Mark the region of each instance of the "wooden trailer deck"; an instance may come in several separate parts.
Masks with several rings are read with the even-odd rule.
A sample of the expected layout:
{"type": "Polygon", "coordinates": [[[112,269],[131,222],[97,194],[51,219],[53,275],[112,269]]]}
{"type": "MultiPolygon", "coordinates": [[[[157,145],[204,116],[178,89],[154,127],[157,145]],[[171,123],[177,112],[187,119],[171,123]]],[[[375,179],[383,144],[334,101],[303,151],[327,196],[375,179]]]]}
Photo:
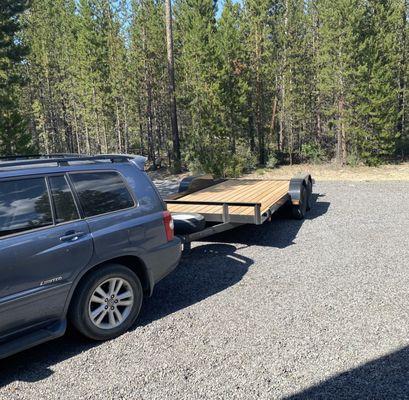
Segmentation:
{"type": "Polygon", "coordinates": [[[212,222],[233,222],[243,223],[250,222],[259,224],[269,217],[274,208],[278,208],[290,199],[289,194],[290,180],[253,180],[231,179],[183,196],[173,200],[166,200],[168,206],[168,210],[173,213],[198,213],[203,215],[207,221],[212,222]],[[246,205],[237,205],[241,203],[246,205]]]}

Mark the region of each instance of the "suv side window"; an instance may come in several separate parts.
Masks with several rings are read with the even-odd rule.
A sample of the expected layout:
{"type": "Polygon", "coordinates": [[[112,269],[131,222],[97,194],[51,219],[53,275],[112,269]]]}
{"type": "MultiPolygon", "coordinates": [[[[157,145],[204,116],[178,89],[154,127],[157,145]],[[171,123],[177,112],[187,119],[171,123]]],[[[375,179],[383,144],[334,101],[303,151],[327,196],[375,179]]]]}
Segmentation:
{"type": "Polygon", "coordinates": [[[31,178],[29,179],[23,179],[0,182],[0,237],[9,235],[42,227],[53,225],[53,221],[49,196],[45,180],[44,178],[31,178]]]}
{"type": "Polygon", "coordinates": [[[115,172],[92,172],[88,173],[81,173],[69,174],[81,203],[82,208],[86,217],[94,216],[133,207],[135,203],[120,175],[115,172]]]}
{"type": "Polygon", "coordinates": [[[48,178],[55,211],[55,219],[57,224],[65,222],[72,221],[79,219],[79,215],[74,200],[71,190],[64,176],[52,176],[48,178]]]}

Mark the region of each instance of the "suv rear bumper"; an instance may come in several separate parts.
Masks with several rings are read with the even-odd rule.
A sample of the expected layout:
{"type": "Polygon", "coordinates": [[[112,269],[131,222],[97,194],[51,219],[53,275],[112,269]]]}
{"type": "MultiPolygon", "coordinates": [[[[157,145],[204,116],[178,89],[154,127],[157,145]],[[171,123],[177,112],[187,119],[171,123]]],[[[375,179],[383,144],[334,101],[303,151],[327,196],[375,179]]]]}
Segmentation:
{"type": "Polygon", "coordinates": [[[176,268],[180,261],[182,253],[182,246],[180,238],[175,237],[174,239],[159,247],[152,250],[148,253],[143,254],[142,258],[148,270],[149,276],[151,277],[150,294],[152,294],[154,285],[170,273],[176,268]]]}

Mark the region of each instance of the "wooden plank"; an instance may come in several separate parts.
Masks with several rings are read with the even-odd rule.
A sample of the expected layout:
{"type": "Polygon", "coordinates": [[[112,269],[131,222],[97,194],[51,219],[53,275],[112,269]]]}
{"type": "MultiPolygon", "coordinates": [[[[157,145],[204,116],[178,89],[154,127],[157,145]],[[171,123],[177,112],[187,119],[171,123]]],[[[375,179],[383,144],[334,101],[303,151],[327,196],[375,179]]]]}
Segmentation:
{"type": "Polygon", "coordinates": [[[202,190],[183,197],[183,199],[189,200],[206,201],[210,200],[217,201],[232,201],[234,197],[241,194],[242,192],[246,192],[249,186],[255,186],[245,181],[243,183],[235,181],[228,181],[202,190]]]}
{"type": "MultiPolygon", "coordinates": [[[[271,188],[269,188],[267,192],[265,192],[261,195],[257,196],[257,200],[256,201],[261,203],[261,212],[262,214],[268,210],[268,209],[285,195],[288,193],[288,183],[280,184],[281,185],[276,185],[271,188]]],[[[238,211],[237,214],[242,215],[248,215],[249,210],[244,208],[244,210],[238,211]]]]}
{"type": "MultiPolygon", "coordinates": [[[[263,193],[266,189],[265,183],[261,182],[256,182],[256,184],[250,185],[244,187],[245,190],[241,190],[237,192],[235,196],[228,199],[228,201],[239,202],[252,202],[256,203],[259,201],[257,200],[259,193],[263,193]]],[[[229,213],[233,214],[237,212],[237,213],[241,210],[248,209],[248,214],[254,214],[254,207],[247,207],[233,206],[229,208],[229,213]]]]}
{"type": "Polygon", "coordinates": [[[261,208],[262,212],[264,212],[269,208],[277,201],[287,194],[289,190],[289,182],[282,182],[281,184],[276,186],[272,192],[268,195],[261,198],[260,197],[260,201],[262,204],[261,208]]]}
{"type": "MultiPolygon", "coordinates": [[[[237,201],[236,198],[240,198],[240,191],[247,189],[241,182],[237,187],[236,181],[227,181],[221,183],[183,197],[184,198],[180,198],[184,200],[195,201],[237,201]],[[219,200],[221,194],[222,196],[222,200],[219,200]]],[[[195,206],[195,212],[202,213],[215,213],[222,212],[222,206],[202,206],[195,206]]],[[[190,207],[190,205],[185,205],[185,207],[190,207]]]]}
{"type": "MultiPolygon", "coordinates": [[[[255,190],[248,193],[248,197],[245,198],[247,199],[251,199],[251,202],[254,202],[261,203],[260,198],[262,198],[265,194],[270,193],[273,189],[272,185],[270,184],[273,183],[269,181],[267,185],[264,181],[260,191],[255,190]]],[[[232,207],[232,208],[231,212],[243,215],[249,215],[254,214],[254,209],[250,207],[232,207]]]]}
{"type": "MultiPolygon", "coordinates": [[[[182,200],[195,201],[219,201],[223,202],[234,201],[239,202],[243,197],[243,193],[247,191],[249,186],[254,186],[254,182],[250,181],[242,181],[230,180],[208,188],[202,189],[202,190],[183,197],[182,200]]],[[[222,213],[222,206],[195,206],[194,209],[199,213],[222,213]]],[[[188,213],[187,208],[190,209],[190,205],[185,205],[184,211],[188,213]]],[[[181,208],[177,209],[181,211],[181,208]]]]}
{"type": "MultiPolygon", "coordinates": [[[[269,198],[272,195],[265,196],[266,193],[270,193],[272,188],[277,185],[277,182],[266,181],[256,182],[245,182],[244,186],[241,182],[233,181],[228,181],[223,184],[223,191],[217,190],[217,196],[215,196],[214,190],[209,191],[208,188],[201,191],[200,196],[189,195],[182,198],[188,200],[205,201],[209,200],[220,201],[237,201],[258,202],[262,196],[269,198]],[[228,192],[228,186],[232,187],[235,189],[228,192]],[[191,198],[196,197],[197,199],[191,198]]],[[[174,211],[187,212],[189,210],[197,212],[213,213],[222,212],[221,207],[219,206],[200,206],[182,205],[175,207],[175,205],[170,205],[174,211]]],[[[242,213],[250,215],[254,214],[254,209],[251,207],[231,207],[230,212],[232,215],[242,209],[242,213]]]]}
{"type": "MultiPolygon", "coordinates": [[[[183,197],[179,200],[197,201],[234,202],[247,202],[262,203],[261,209],[262,213],[266,212],[269,208],[281,199],[288,193],[289,181],[259,180],[229,180],[219,184],[209,187],[183,197]]],[[[218,206],[204,205],[168,204],[169,211],[174,212],[192,212],[204,214],[222,214],[222,207],[218,206]]],[[[231,206],[229,210],[230,215],[246,215],[250,216],[254,215],[254,207],[247,207],[231,206]]]]}
{"type": "MultiPolygon", "coordinates": [[[[274,199],[277,198],[276,191],[278,190],[282,191],[285,186],[282,185],[282,182],[277,182],[279,183],[268,181],[263,184],[262,190],[250,192],[248,198],[251,198],[251,201],[262,203],[261,209],[265,208],[263,202],[268,202],[270,198],[272,202],[270,205],[274,203],[274,199]]],[[[253,210],[248,207],[246,208],[240,207],[231,211],[240,214],[244,214],[253,213],[253,210]]],[[[288,187],[287,190],[288,192],[288,187]]]]}

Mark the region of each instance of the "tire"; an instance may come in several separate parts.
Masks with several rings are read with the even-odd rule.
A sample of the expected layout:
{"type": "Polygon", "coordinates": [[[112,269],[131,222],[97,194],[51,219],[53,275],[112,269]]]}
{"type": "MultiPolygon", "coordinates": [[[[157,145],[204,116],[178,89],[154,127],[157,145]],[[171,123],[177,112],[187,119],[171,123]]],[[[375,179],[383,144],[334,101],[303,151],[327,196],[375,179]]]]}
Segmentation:
{"type": "Polygon", "coordinates": [[[302,185],[300,196],[300,200],[298,205],[292,205],[292,215],[294,219],[300,220],[304,219],[307,211],[308,203],[308,189],[304,186],[306,185],[302,185]]]}
{"type": "Polygon", "coordinates": [[[172,213],[172,217],[174,222],[174,228],[175,234],[183,235],[184,234],[189,234],[201,231],[201,230],[205,229],[206,223],[205,219],[202,214],[188,213],[172,213]]]}
{"type": "Polygon", "coordinates": [[[310,211],[312,206],[312,197],[313,187],[312,183],[310,179],[308,179],[307,186],[307,206],[306,211],[310,211]]]}
{"type": "Polygon", "coordinates": [[[137,275],[127,267],[119,264],[108,264],[95,271],[80,283],[73,296],[69,313],[69,319],[77,330],[85,336],[91,339],[99,341],[109,340],[121,335],[129,329],[135,322],[139,314],[143,299],[143,292],[141,283],[137,275]]]}

